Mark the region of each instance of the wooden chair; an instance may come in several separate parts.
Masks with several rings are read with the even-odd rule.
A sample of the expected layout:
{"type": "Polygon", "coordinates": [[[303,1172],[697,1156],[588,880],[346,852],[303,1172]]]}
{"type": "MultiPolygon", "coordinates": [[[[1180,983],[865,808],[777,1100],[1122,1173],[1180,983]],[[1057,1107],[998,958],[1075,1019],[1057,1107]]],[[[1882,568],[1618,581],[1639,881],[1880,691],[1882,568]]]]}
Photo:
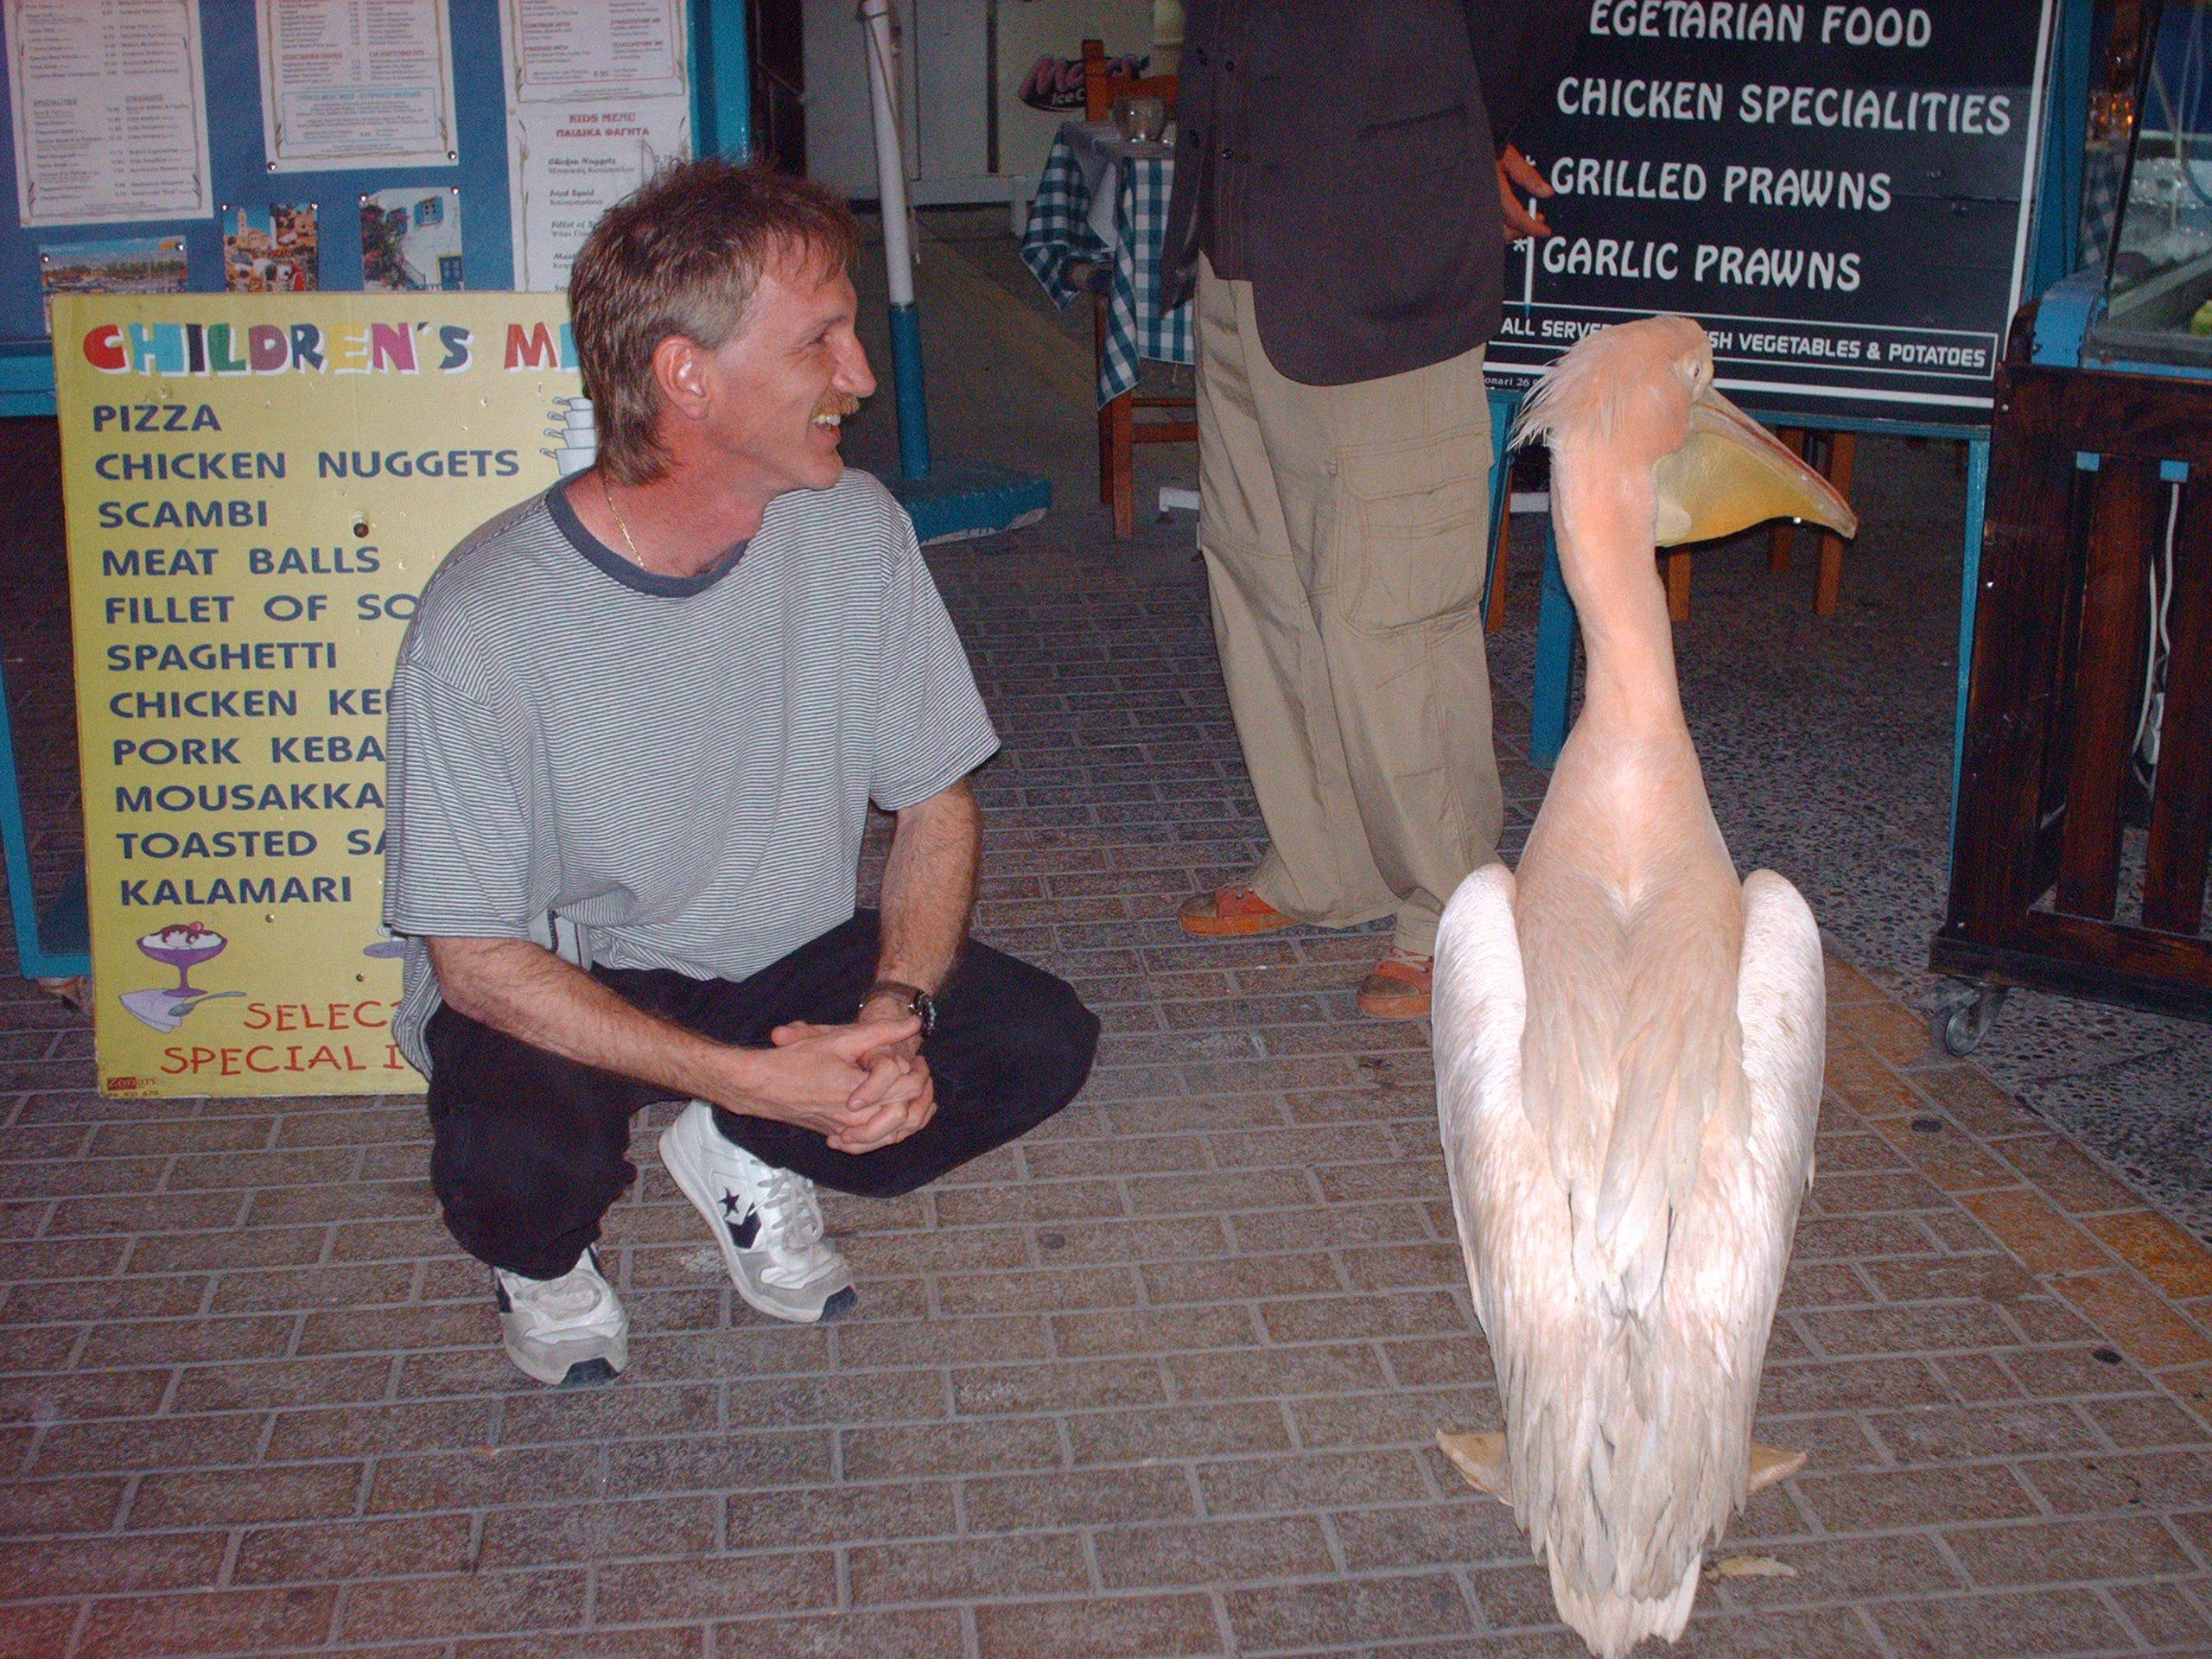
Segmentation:
{"type": "MultiPolygon", "coordinates": [[[[1848,500],[1854,473],[1856,435],[1850,432],[1808,432],[1803,429],[1777,428],[1774,435],[1783,445],[1802,456],[1848,500]]],[[[1845,540],[1832,531],[1821,530],[1814,613],[1821,618],[1834,616],[1839,603],[1845,540]]],[[[1691,553],[1686,550],[1662,550],[1661,556],[1671,620],[1679,622],[1690,619],[1691,553]]],[[[1775,574],[1788,572],[1800,526],[1793,521],[1777,522],[1770,531],[1769,568],[1775,574]]]]}
{"type": "MultiPolygon", "coordinates": [[[[1776,435],[1788,447],[1806,457],[1847,500],[1850,495],[1855,466],[1855,434],[1846,431],[1809,434],[1800,429],[1777,429],[1776,435]],[[1808,436],[1813,445],[1813,454],[1806,454],[1808,436]]],[[[1844,543],[1834,531],[1822,530],[1820,538],[1820,556],[1815,604],[1817,617],[1833,616],[1838,608],[1844,543]]],[[[1788,571],[1799,525],[1785,519],[1775,524],[1770,534],[1769,570],[1778,574],[1788,571]]],[[[1685,567],[1681,580],[1681,606],[1676,620],[1688,618],[1688,572],[1685,567]]],[[[1669,575],[1670,611],[1675,594],[1671,569],[1669,575]]]]}
{"type": "MultiPolygon", "coordinates": [[[[1194,397],[1139,395],[1133,391],[1116,397],[1097,411],[1101,501],[1111,508],[1115,538],[1126,540],[1133,534],[1135,496],[1133,449],[1137,443],[1196,442],[1198,430],[1193,418],[1136,419],[1137,410],[1195,411],[1194,397]]],[[[1103,41],[1087,40],[1082,42],[1086,120],[1108,120],[1114,101],[1125,97],[1154,96],[1174,106],[1179,84],[1177,76],[1135,77],[1109,73],[1103,41]]],[[[1095,369],[1103,372],[1108,334],[1108,298],[1093,291],[1095,369]]]]}

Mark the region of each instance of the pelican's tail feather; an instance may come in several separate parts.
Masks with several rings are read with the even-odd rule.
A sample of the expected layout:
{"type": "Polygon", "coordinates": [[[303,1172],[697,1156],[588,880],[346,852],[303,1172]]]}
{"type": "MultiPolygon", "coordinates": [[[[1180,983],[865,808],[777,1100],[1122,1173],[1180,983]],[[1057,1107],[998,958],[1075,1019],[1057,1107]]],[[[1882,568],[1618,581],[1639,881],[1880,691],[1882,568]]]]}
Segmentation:
{"type": "Polygon", "coordinates": [[[1621,1659],[1644,1637],[1656,1635],[1672,1643],[1685,1629],[1698,1590],[1702,1565],[1702,1554],[1693,1558],[1672,1592],[1659,1598],[1625,1596],[1605,1591],[1592,1592],[1565,1577],[1555,1559],[1548,1562],[1551,1587],[1561,1620],[1580,1635],[1597,1659],[1621,1659]]]}

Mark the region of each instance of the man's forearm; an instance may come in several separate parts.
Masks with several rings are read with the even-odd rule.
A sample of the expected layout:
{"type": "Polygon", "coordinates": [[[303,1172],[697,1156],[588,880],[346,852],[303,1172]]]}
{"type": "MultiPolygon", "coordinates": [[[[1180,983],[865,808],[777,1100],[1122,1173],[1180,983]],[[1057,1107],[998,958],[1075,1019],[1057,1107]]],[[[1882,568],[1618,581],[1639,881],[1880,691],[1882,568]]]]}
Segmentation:
{"type": "Polygon", "coordinates": [[[967,932],[976,888],[980,849],[980,812],[969,784],[964,780],[899,812],[882,882],[880,904],[881,934],[876,976],[934,992],[942,983],[967,932]]]}
{"type": "Polygon", "coordinates": [[[769,1048],[747,1048],[715,1042],[636,1007],[553,954],[524,941],[447,938],[427,940],[443,997],[455,1010],[512,1037],[582,1065],[636,1078],[678,1096],[708,1100],[734,1112],[791,1123],[823,1135],[836,1150],[863,1154],[925,1125],[931,1109],[925,1071],[873,1058],[885,1046],[911,1040],[919,1024],[910,1015],[870,1025],[779,1027],[769,1048]]]}
{"type": "Polygon", "coordinates": [[[566,961],[527,940],[435,938],[427,942],[443,1001],[459,1013],[512,1037],[575,1062],[668,1088],[674,1096],[709,1099],[734,1106],[732,1094],[746,1086],[747,1052],[713,1042],[632,1004],[566,961]]]}

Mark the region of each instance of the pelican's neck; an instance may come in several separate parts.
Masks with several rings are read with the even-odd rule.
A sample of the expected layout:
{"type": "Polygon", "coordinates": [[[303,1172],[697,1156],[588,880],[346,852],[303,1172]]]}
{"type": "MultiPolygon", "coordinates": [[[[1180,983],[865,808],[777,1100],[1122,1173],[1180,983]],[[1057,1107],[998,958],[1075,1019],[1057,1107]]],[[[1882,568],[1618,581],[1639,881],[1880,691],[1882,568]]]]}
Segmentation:
{"type": "Polygon", "coordinates": [[[1656,564],[1654,485],[1649,469],[1621,466],[1618,459],[1592,454],[1572,440],[1553,448],[1553,507],[1562,575],[1575,605],[1585,645],[1586,669],[1582,724],[1624,735],[1687,734],[1672,649],[1671,622],[1656,564]]]}

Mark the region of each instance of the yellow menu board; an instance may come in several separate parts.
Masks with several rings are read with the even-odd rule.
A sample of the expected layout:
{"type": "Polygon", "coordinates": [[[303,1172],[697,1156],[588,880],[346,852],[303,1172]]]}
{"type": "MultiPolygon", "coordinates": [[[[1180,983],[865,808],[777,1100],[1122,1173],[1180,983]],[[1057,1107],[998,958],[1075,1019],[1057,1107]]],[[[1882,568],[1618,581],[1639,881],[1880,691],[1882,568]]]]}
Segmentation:
{"type": "Polygon", "coordinates": [[[55,296],[53,328],[67,523],[99,1072],[104,1092],[131,1096],[293,1096],[412,1091],[423,1084],[389,1039],[400,984],[397,944],[380,927],[385,823],[385,701],[397,646],[427,575],[467,531],[588,461],[591,435],[560,296],[385,295],[55,296]]]}

